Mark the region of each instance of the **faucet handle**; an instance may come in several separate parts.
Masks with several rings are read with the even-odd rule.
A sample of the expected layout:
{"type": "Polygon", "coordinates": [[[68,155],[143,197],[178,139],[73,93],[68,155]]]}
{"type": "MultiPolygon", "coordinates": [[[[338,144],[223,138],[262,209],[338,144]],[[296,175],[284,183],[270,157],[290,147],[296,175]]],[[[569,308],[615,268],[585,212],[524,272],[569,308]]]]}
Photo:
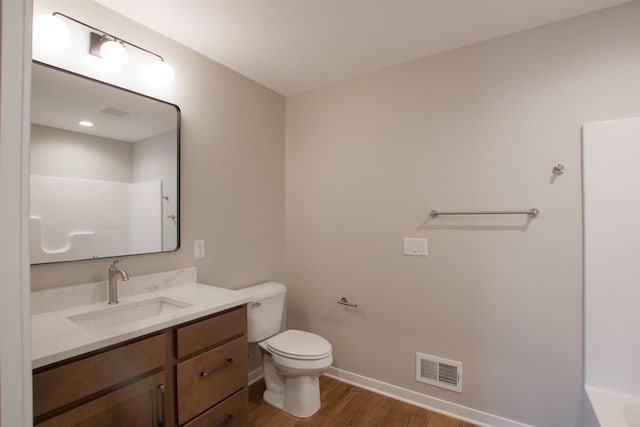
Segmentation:
{"type": "Polygon", "coordinates": [[[113,263],[110,264],[110,268],[114,268],[115,269],[116,264],[120,262],[122,260],[118,259],[111,262],[113,263]]]}

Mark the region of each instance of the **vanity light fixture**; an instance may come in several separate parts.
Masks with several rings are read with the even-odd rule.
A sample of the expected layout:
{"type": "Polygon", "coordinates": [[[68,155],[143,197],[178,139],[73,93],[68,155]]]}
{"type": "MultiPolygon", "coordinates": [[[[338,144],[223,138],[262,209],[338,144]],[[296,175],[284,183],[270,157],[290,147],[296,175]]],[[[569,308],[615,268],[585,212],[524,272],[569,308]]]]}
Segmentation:
{"type": "Polygon", "coordinates": [[[169,64],[164,61],[155,61],[149,68],[148,72],[150,79],[153,83],[157,85],[162,86],[166,85],[172,82],[174,78],[174,73],[173,69],[169,64]]]}
{"type": "Polygon", "coordinates": [[[165,85],[171,83],[174,78],[174,72],[172,67],[158,54],[85,23],[62,13],[56,11],[52,15],[48,15],[38,18],[36,25],[40,25],[41,20],[46,23],[43,27],[37,29],[43,33],[49,32],[47,24],[54,21],[60,22],[53,25],[59,27],[62,23],[68,35],[69,31],[65,24],[59,17],[62,17],[86,27],[92,30],[90,34],[90,46],[89,53],[102,58],[107,67],[111,69],[118,69],[127,64],[129,58],[127,47],[135,48],[158,58],[147,70],[149,80],[158,85],[165,85]]]}
{"type": "Polygon", "coordinates": [[[34,36],[34,42],[41,46],[43,46],[48,50],[60,48],[68,44],[70,37],[70,32],[68,27],[65,22],[61,19],[53,15],[40,15],[35,21],[33,38],[34,36]]]}
{"type": "Polygon", "coordinates": [[[116,39],[111,39],[106,36],[101,36],[92,32],[90,40],[90,53],[101,58],[111,69],[119,69],[125,66],[129,59],[127,50],[122,42],[116,39]]]}
{"type": "Polygon", "coordinates": [[[85,127],[92,127],[95,125],[92,122],[88,121],[82,121],[78,122],[79,125],[85,127]]]}

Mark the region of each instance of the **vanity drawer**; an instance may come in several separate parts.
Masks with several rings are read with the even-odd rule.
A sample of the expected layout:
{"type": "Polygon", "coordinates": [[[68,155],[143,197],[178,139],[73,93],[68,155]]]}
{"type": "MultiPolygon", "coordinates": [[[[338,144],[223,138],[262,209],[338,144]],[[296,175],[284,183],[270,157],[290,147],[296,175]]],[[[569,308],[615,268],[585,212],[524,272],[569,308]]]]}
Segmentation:
{"type": "Polygon", "coordinates": [[[248,423],[248,390],[245,388],[238,392],[196,418],[190,422],[184,425],[184,427],[218,427],[222,426],[229,427],[245,427],[248,423]]]}
{"type": "Polygon", "coordinates": [[[82,359],[33,374],[34,416],[38,416],[92,394],[98,392],[165,365],[167,361],[166,352],[167,339],[165,334],[159,334],[131,344],[126,345],[82,359]]]}
{"type": "Polygon", "coordinates": [[[159,372],[153,375],[144,378],[127,386],[118,389],[47,420],[41,423],[37,423],[35,427],[81,427],[118,426],[126,427],[143,426],[156,426],[165,425],[170,416],[167,409],[169,398],[162,395],[167,393],[168,376],[167,372],[159,372]]]}
{"type": "Polygon", "coordinates": [[[246,334],[247,311],[245,305],[236,309],[177,329],[177,357],[181,359],[189,355],[239,335],[246,334]]]}
{"type": "Polygon", "coordinates": [[[247,388],[248,374],[247,370],[248,360],[248,351],[246,335],[236,339],[183,362],[177,364],[177,385],[178,421],[181,425],[242,388],[247,388]]]}

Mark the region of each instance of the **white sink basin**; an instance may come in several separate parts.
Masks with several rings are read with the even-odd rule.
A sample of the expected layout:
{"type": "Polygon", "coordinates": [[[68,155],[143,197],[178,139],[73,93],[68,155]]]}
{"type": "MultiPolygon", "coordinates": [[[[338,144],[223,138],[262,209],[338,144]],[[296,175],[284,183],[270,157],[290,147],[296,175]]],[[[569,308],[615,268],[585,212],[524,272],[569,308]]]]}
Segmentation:
{"type": "Polygon", "coordinates": [[[101,330],[173,312],[192,305],[191,304],[165,297],[158,297],[133,303],[114,305],[101,309],[68,317],[68,319],[86,329],[91,330],[101,330]]]}

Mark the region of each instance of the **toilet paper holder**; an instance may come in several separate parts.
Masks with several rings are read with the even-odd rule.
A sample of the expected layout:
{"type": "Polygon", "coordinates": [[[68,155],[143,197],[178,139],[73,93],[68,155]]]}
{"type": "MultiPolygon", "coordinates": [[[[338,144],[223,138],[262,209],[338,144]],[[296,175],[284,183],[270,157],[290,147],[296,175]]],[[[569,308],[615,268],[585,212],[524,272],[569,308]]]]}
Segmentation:
{"type": "Polygon", "coordinates": [[[343,297],[338,300],[337,303],[343,305],[356,308],[358,307],[358,304],[351,302],[345,297],[343,297]]]}

